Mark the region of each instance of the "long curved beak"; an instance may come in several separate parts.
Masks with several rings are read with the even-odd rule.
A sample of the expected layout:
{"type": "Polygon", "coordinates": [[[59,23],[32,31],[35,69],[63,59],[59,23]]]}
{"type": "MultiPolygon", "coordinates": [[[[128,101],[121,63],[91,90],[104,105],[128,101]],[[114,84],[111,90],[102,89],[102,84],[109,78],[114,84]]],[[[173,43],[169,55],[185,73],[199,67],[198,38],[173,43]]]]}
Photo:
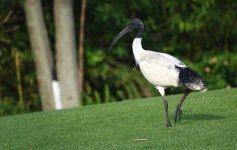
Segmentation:
{"type": "Polygon", "coordinates": [[[129,26],[131,25],[127,26],[114,38],[109,48],[109,54],[111,52],[112,48],[118,39],[122,37],[123,35],[132,30],[131,26],[129,26]]]}

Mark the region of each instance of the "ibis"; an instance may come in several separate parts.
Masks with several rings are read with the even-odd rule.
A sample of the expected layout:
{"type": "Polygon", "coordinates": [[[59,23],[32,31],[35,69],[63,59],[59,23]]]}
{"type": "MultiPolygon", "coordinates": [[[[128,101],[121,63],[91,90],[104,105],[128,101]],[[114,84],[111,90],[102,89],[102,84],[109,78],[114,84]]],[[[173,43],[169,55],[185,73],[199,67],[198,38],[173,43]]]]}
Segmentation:
{"type": "Polygon", "coordinates": [[[170,120],[169,115],[168,101],[167,101],[165,93],[165,89],[170,86],[179,87],[183,87],[185,90],[185,92],[178,104],[177,104],[175,112],[175,122],[181,119],[181,115],[182,111],[181,108],[184,101],[188,95],[192,90],[206,91],[207,89],[206,84],[199,74],[189,68],[182,62],[178,59],[170,55],[165,53],[148,50],[143,49],[142,44],[142,35],[144,30],[144,26],[143,22],[139,19],[135,18],[114,38],[109,48],[109,53],[117,40],[127,33],[131,31],[135,31],[136,35],[133,41],[132,45],[132,49],[135,60],[140,69],[140,70],[143,75],[159,92],[161,94],[165,110],[166,122],[166,127],[169,127],[173,125],[170,120]]]}

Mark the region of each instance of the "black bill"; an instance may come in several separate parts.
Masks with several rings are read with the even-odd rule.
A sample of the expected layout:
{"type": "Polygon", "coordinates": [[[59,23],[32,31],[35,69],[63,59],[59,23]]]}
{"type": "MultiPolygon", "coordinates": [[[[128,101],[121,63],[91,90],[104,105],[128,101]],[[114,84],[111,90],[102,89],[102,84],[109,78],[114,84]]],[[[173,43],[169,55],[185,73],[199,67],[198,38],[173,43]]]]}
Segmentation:
{"type": "Polygon", "coordinates": [[[111,52],[113,46],[119,38],[121,38],[123,35],[132,30],[131,26],[130,25],[126,27],[113,39],[113,40],[109,48],[109,52],[111,52]]]}

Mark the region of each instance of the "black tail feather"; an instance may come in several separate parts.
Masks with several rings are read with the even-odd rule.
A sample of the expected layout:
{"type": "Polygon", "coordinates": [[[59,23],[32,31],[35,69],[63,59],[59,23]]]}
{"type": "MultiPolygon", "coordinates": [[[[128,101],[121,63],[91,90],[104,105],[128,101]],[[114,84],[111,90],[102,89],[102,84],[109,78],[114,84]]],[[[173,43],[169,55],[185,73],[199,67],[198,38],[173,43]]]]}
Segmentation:
{"type": "Polygon", "coordinates": [[[202,78],[199,74],[187,67],[180,67],[176,66],[176,70],[177,69],[180,71],[179,76],[179,82],[178,80],[179,85],[184,86],[189,89],[193,89],[194,90],[199,89],[203,89],[206,85],[205,81],[202,78]]]}

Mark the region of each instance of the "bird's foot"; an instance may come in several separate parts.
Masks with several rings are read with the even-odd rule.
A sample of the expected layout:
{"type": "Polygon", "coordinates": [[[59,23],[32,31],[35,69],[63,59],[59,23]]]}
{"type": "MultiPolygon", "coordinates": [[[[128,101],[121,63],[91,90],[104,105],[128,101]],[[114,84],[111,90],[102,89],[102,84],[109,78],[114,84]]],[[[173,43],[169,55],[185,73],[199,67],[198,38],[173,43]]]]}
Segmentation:
{"type": "Polygon", "coordinates": [[[170,121],[166,123],[166,127],[168,128],[173,126],[173,125],[170,121]]]}
{"type": "Polygon", "coordinates": [[[182,111],[180,105],[178,104],[176,108],[175,115],[175,124],[177,121],[177,119],[181,120],[182,111]]]}

